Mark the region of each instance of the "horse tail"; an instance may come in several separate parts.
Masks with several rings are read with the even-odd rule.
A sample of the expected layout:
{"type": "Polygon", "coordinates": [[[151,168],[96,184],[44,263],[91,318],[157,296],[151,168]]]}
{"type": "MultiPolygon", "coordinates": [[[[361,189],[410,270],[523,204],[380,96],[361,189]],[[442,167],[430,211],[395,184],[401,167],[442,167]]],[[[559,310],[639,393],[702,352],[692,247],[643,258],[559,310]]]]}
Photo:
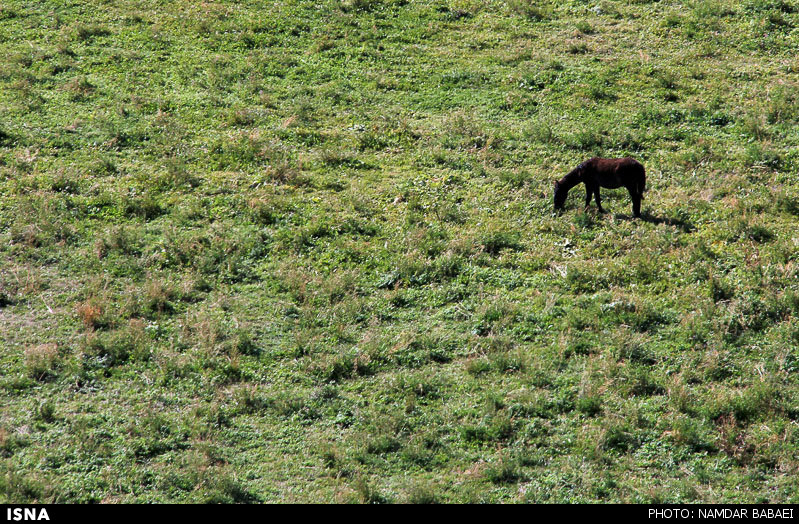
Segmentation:
{"type": "Polygon", "coordinates": [[[643,199],[644,192],[646,189],[646,184],[645,169],[642,164],[640,167],[640,178],[638,182],[638,193],[643,199]]]}

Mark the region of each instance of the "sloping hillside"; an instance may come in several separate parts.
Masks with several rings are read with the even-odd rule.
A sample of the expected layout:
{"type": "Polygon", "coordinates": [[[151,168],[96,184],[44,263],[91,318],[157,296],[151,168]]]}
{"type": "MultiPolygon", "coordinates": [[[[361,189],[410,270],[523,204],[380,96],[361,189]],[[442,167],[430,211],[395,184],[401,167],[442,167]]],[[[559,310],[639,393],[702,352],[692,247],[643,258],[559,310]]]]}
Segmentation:
{"type": "Polygon", "coordinates": [[[0,463],[0,502],[477,502],[799,502],[799,125],[799,5],[789,0],[619,1],[334,0],[257,2],[4,0],[0,9],[0,463]],[[574,188],[562,216],[552,214],[552,182],[590,156],[634,156],[648,169],[642,220],[633,220],[626,190],[602,190],[606,215],[582,211],[583,188],[574,188]]]}

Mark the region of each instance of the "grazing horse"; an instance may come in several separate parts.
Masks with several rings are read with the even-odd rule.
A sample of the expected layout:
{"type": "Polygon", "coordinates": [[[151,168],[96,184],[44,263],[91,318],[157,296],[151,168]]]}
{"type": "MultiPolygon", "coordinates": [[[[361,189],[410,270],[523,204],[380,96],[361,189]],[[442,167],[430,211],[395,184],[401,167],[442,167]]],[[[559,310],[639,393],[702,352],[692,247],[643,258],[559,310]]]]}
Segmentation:
{"type": "Polygon", "coordinates": [[[585,184],[586,194],[585,209],[587,210],[590,204],[591,196],[595,195],[596,204],[600,213],[606,213],[601,204],[599,189],[601,187],[613,189],[623,186],[627,188],[632,200],[633,212],[634,216],[640,218],[640,205],[646,183],[645,170],[642,164],[630,157],[609,159],[594,157],[580,164],[561,179],[554,182],[554,206],[556,211],[562,211],[568,193],[570,189],[581,182],[585,184]]]}

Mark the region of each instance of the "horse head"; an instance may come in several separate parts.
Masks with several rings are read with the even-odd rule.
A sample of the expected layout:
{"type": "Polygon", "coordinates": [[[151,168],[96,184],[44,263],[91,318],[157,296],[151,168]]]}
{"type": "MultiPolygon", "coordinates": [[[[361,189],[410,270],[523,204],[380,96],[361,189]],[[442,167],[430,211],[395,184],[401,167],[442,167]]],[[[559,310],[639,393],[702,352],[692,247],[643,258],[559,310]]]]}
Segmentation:
{"type": "Polygon", "coordinates": [[[554,181],[554,208],[556,212],[563,210],[567,195],[568,195],[568,190],[558,181],[554,181]]]}

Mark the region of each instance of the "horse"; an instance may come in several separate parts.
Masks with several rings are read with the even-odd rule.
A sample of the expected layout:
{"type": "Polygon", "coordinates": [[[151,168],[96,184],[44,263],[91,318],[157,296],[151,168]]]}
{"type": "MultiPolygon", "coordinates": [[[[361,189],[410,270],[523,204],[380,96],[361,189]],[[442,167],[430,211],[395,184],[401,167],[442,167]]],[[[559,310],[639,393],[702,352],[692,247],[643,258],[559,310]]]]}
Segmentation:
{"type": "Polygon", "coordinates": [[[585,210],[589,207],[592,195],[594,195],[599,213],[607,212],[602,208],[599,187],[613,189],[623,186],[626,187],[631,197],[634,217],[640,218],[640,206],[645,188],[646,179],[644,166],[633,158],[603,158],[595,157],[581,163],[562,178],[554,182],[554,207],[556,212],[562,211],[569,190],[581,182],[585,184],[586,191],[585,210]]]}

